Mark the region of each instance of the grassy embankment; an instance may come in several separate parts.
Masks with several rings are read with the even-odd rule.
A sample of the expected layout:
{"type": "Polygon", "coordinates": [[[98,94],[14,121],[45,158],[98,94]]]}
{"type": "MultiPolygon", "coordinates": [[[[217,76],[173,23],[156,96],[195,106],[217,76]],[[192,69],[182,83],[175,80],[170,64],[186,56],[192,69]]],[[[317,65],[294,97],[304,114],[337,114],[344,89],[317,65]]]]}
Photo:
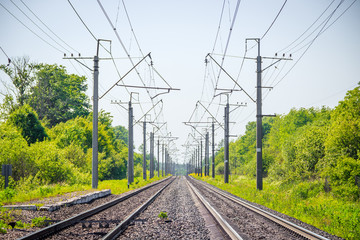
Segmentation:
{"type": "MultiPolygon", "coordinates": [[[[33,200],[41,199],[49,197],[53,197],[67,193],[79,191],[92,191],[91,185],[85,185],[77,184],[73,185],[63,184],[59,183],[59,184],[46,185],[40,186],[33,186],[30,184],[17,185],[14,189],[10,188],[0,191],[0,206],[2,205],[18,203],[27,202],[33,200]]],[[[139,188],[148,184],[155,181],[162,179],[162,177],[158,178],[156,173],[155,177],[149,180],[149,176],[145,182],[141,177],[135,178],[135,181],[128,188],[127,183],[127,179],[117,180],[109,180],[99,181],[98,190],[111,189],[112,194],[120,194],[130,190],[139,188]]]]}
{"type": "Polygon", "coordinates": [[[230,183],[224,184],[222,176],[216,176],[215,180],[210,177],[199,177],[192,175],[196,178],[207,182],[219,188],[252,202],[257,203],[305,222],[331,234],[347,239],[360,239],[360,203],[336,198],[330,193],[323,192],[323,183],[315,181],[297,184],[286,184],[279,182],[270,182],[264,179],[264,189],[261,191],[256,190],[256,180],[241,176],[231,176],[230,183]]]}
{"type": "MultiPolygon", "coordinates": [[[[62,195],[66,193],[82,191],[96,191],[89,185],[78,185],[56,184],[39,186],[35,186],[30,183],[24,183],[15,187],[0,191],[0,206],[7,204],[23,203],[24,202],[62,195]]],[[[130,190],[139,188],[158,180],[162,179],[164,177],[155,177],[151,179],[148,177],[146,181],[139,177],[136,177],[134,182],[128,188],[127,179],[119,180],[108,180],[100,181],[97,190],[111,189],[112,194],[120,194],[130,190]]],[[[8,229],[12,227],[9,224],[15,220],[13,211],[0,208],[0,234],[6,234],[8,229]]],[[[45,217],[33,218],[31,223],[26,223],[19,221],[16,222],[15,228],[29,228],[40,224],[45,224],[45,220],[50,220],[45,217]]],[[[43,204],[35,204],[40,206],[43,204]]]]}

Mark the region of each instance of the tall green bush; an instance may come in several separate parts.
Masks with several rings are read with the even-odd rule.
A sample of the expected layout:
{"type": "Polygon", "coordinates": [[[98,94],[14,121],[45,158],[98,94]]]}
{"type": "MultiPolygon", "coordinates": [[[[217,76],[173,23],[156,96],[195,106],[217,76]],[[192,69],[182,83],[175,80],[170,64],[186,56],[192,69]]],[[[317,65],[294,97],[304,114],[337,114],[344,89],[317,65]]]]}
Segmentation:
{"type": "Polygon", "coordinates": [[[42,141],[49,136],[45,133],[45,129],[42,125],[38,118],[37,114],[29,105],[25,104],[17,109],[11,113],[7,122],[17,127],[20,132],[29,145],[36,142],[37,141],[42,141]]]}

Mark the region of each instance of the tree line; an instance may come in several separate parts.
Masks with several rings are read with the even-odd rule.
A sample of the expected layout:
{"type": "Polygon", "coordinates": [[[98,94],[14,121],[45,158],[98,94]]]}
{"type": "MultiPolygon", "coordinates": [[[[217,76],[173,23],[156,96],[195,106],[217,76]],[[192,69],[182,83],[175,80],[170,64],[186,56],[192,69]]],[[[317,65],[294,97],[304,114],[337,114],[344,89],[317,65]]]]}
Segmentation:
{"type": "MultiPolygon", "coordinates": [[[[265,117],[263,121],[263,172],[265,176],[274,181],[298,183],[302,182],[321,181],[327,189],[337,195],[360,200],[360,87],[358,86],[348,92],[343,100],[333,109],[327,107],[291,109],[290,113],[274,117],[265,117]]],[[[256,173],[256,122],[249,122],[246,127],[245,134],[229,144],[231,174],[244,175],[254,177],[256,173]]],[[[222,147],[215,158],[217,174],[223,172],[224,151],[222,147]]]]}
{"type": "MultiPolygon", "coordinates": [[[[9,81],[2,80],[2,89],[3,100],[0,106],[0,164],[13,164],[13,179],[18,182],[31,181],[43,184],[63,182],[71,184],[91,182],[92,140],[92,115],[90,101],[86,94],[87,86],[85,77],[67,73],[66,68],[55,64],[37,64],[30,62],[29,58],[24,57],[13,60],[9,66],[0,65],[0,69],[8,76],[9,81]]],[[[112,118],[109,113],[100,110],[99,117],[99,180],[126,178],[128,148],[127,147],[127,129],[122,126],[112,126],[112,118]]],[[[135,152],[134,157],[135,164],[140,164],[143,157],[135,152]]],[[[3,185],[3,177],[0,182],[3,185]]]]}

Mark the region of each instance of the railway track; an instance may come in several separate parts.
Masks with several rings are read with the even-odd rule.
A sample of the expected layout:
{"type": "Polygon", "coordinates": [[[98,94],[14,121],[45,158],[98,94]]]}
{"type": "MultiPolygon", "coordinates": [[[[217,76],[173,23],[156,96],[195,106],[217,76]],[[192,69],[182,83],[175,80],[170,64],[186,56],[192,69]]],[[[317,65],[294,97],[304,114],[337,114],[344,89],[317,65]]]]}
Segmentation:
{"type": "Polygon", "coordinates": [[[208,210],[227,235],[232,239],[300,239],[321,240],[325,240],[329,239],[286,220],[257,207],[254,206],[240,199],[202,182],[189,177],[187,177],[187,183],[202,203],[208,210]]]}
{"type": "Polygon", "coordinates": [[[173,177],[145,187],[125,196],[118,198],[92,209],[81,213],[68,219],[64,220],[32,233],[19,239],[21,240],[40,239],[93,239],[115,239],[138,214],[142,211],[169,185],[174,181],[173,177]]]}

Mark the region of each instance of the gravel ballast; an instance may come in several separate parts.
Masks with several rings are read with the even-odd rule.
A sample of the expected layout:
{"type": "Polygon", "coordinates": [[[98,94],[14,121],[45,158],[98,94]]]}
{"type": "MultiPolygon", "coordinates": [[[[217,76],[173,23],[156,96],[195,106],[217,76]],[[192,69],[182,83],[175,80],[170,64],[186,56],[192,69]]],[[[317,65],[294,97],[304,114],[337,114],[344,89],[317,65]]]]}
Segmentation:
{"type": "MultiPolygon", "coordinates": [[[[58,210],[53,212],[43,211],[35,211],[17,210],[11,211],[14,217],[14,221],[20,221],[28,223],[31,223],[31,220],[37,217],[46,217],[50,218],[53,222],[61,221],[74,216],[88,210],[106,203],[120,197],[125,196],[139,189],[135,189],[119,195],[111,195],[101,198],[100,198],[88,203],[75,205],[68,207],[62,207],[58,210]]],[[[1,234],[0,239],[16,239],[22,237],[40,229],[40,228],[35,227],[28,229],[8,229],[6,234],[1,234]]],[[[76,194],[72,193],[61,196],[55,198],[47,199],[35,201],[28,202],[32,204],[41,203],[47,204],[51,203],[55,203],[58,201],[63,201],[73,197],[82,195],[90,193],[88,191],[76,194]]],[[[152,185],[156,183],[156,182],[149,184],[152,185]]]]}
{"type": "MultiPolygon", "coordinates": [[[[271,222],[262,222],[258,215],[252,212],[248,213],[245,212],[236,204],[224,198],[209,192],[205,188],[200,185],[200,181],[192,178],[189,178],[196,188],[200,190],[214,206],[236,225],[236,226],[241,232],[245,238],[252,239],[270,239],[274,240],[279,239],[300,239],[296,236],[287,236],[287,231],[278,227],[271,222]]],[[[295,224],[311,231],[322,236],[332,240],[341,240],[342,238],[332,235],[313,226],[305,223],[299,220],[273,210],[266,207],[246,200],[222,190],[220,190],[252,205],[284,219],[295,224]]],[[[214,188],[216,187],[202,181],[201,183],[214,188]]]]}
{"type": "Polygon", "coordinates": [[[122,234],[118,239],[210,239],[209,232],[206,228],[205,222],[196,206],[188,188],[185,182],[186,181],[184,177],[178,177],[171,185],[167,187],[157,199],[142,213],[134,221],[122,234]],[[157,216],[162,212],[166,212],[168,218],[162,219],[157,216]]]}

